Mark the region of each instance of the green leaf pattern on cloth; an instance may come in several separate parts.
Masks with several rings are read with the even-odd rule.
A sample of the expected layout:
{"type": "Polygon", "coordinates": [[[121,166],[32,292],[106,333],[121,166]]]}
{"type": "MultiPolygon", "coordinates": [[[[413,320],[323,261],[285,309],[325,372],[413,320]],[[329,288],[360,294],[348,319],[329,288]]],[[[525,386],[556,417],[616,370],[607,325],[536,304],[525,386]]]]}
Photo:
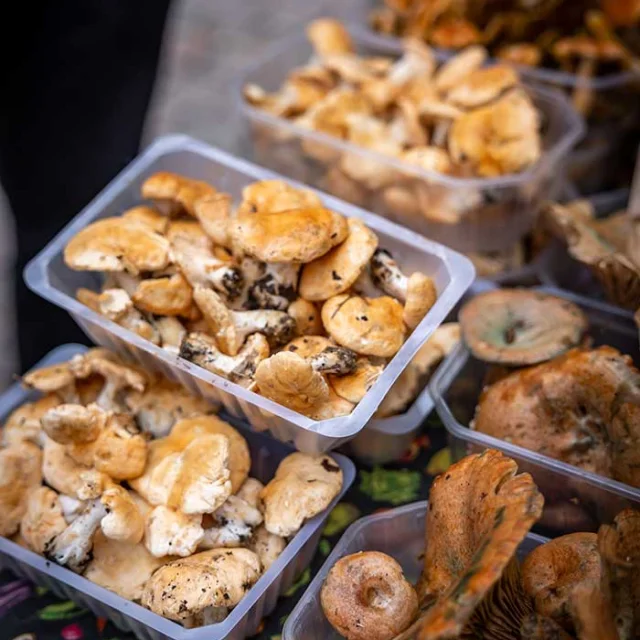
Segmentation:
{"type": "Polygon", "coordinates": [[[324,536],[333,536],[344,531],[352,522],[359,518],[360,514],[360,510],[353,504],[341,502],[331,512],[323,531],[324,536]]]}
{"type": "Polygon", "coordinates": [[[417,471],[412,471],[408,469],[396,470],[388,470],[377,466],[371,471],[360,471],[360,490],[377,502],[387,502],[395,506],[416,501],[421,481],[421,474],[417,471]]]}
{"type": "Polygon", "coordinates": [[[451,450],[447,447],[445,447],[432,456],[426,468],[426,473],[434,477],[446,471],[452,463],[451,450]]]}
{"type": "Polygon", "coordinates": [[[72,601],[66,601],[49,605],[38,611],[39,619],[52,621],[59,620],[64,620],[77,617],[86,613],[86,610],[79,607],[72,601]]]}

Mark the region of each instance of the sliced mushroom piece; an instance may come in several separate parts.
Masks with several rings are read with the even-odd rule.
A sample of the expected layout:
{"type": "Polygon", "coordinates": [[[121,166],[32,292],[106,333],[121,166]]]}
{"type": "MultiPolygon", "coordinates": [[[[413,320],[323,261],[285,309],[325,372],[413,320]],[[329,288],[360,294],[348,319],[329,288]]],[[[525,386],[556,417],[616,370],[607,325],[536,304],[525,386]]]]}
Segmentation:
{"type": "Polygon", "coordinates": [[[42,483],[42,473],[41,469],[43,456],[40,448],[29,442],[20,442],[0,450],[0,535],[7,537],[14,535],[18,530],[22,519],[26,511],[30,492],[42,483]]]}
{"type": "Polygon", "coordinates": [[[340,466],[328,455],[312,456],[297,452],[288,456],[280,463],[272,480],[266,485],[261,494],[264,510],[265,527],[271,533],[287,538],[297,532],[306,520],[326,509],[342,488],[343,476],[340,466]]]}
{"type": "Polygon", "coordinates": [[[183,621],[193,616],[197,616],[209,607],[234,607],[258,579],[261,573],[260,561],[256,554],[246,549],[216,549],[195,554],[190,557],[168,563],[157,570],[145,586],[142,597],[142,604],[153,612],[172,620],[183,621]]]}
{"type": "Polygon", "coordinates": [[[262,523],[263,517],[259,509],[247,502],[237,495],[231,495],[224,504],[209,516],[210,520],[205,526],[203,522],[204,532],[204,537],[200,545],[200,549],[210,549],[226,547],[236,547],[243,546],[251,538],[253,529],[262,523]]]}
{"type": "Polygon", "coordinates": [[[323,334],[324,329],[320,312],[314,304],[302,298],[298,298],[288,306],[287,312],[294,320],[296,327],[296,334],[299,336],[310,336],[323,334]]]}
{"type": "Polygon", "coordinates": [[[59,499],[59,495],[51,489],[45,486],[41,486],[32,490],[28,496],[25,513],[20,524],[20,533],[29,548],[39,554],[43,554],[54,538],[67,528],[67,523],[59,499]]]}
{"type": "Polygon", "coordinates": [[[236,356],[228,356],[220,351],[214,338],[200,332],[194,332],[187,335],[181,344],[179,356],[211,372],[224,377],[231,381],[246,387],[250,386],[254,374],[259,363],[269,357],[270,349],[266,338],[261,333],[256,333],[249,336],[236,356]]]}
{"type": "Polygon", "coordinates": [[[78,398],[74,375],[67,362],[59,365],[54,365],[39,368],[24,375],[21,380],[22,384],[26,387],[44,393],[54,393],[66,402],[76,402],[78,398]]]}
{"type": "Polygon", "coordinates": [[[345,239],[348,233],[347,221],[344,217],[327,209],[319,207],[278,212],[263,213],[259,215],[248,214],[238,215],[232,223],[232,231],[235,247],[248,255],[264,262],[289,263],[306,263],[322,256],[345,239]]]}
{"type": "Polygon", "coordinates": [[[396,298],[404,303],[403,318],[409,328],[414,329],[420,322],[435,303],[437,299],[437,292],[433,279],[420,272],[414,272],[409,278],[403,274],[398,265],[389,252],[379,248],[374,254],[371,263],[371,273],[374,283],[386,293],[396,298]]]}
{"type": "Polygon", "coordinates": [[[277,559],[285,549],[287,543],[286,539],[280,536],[270,533],[263,524],[255,529],[251,538],[248,542],[247,547],[258,555],[264,572],[266,572],[277,559]]]}
{"type": "Polygon", "coordinates": [[[306,29],[306,34],[313,47],[316,54],[321,57],[332,55],[340,55],[349,54],[354,51],[352,40],[347,30],[339,20],[328,18],[319,18],[310,23],[306,29]]]}
{"type": "Polygon", "coordinates": [[[143,338],[148,340],[155,344],[159,344],[159,337],[157,332],[154,327],[134,305],[133,301],[124,289],[106,289],[98,296],[99,313],[143,338]]]}
{"type": "Polygon", "coordinates": [[[337,343],[361,355],[392,357],[402,346],[405,336],[405,324],[403,318],[403,307],[396,299],[386,296],[370,298],[341,294],[326,301],[322,308],[322,319],[326,331],[337,343]]]}
{"type": "Polygon", "coordinates": [[[140,542],[144,536],[145,524],[145,519],[136,502],[124,487],[117,485],[112,485],[105,490],[100,499],[108,514],[101,520],[101,529],[103,534],[110,539],[134,545],[140,542]]]}
{"type": "Polygon", "coordinates": [[[342,376],[329,376],[330,385],[337,395],[353,404],[359,403],[373,386],[384,370],[384,365],[373,364],[367,357],[357,357],[355,368],[352,373],[342,376]]]}
{"type": "Polygon", "coordinates": [[[194,216],[194,206],[199,199],[216,193],[216,189],[207,183],[170,172],[157,172],[145,180],[141,188],[142,197],[153,201],[156,208],[167,216],[176,216],[184,214],[194,216]]]}
{"type": "Polygon", "coordinates": [[[354,218],[347,219],[349,230],[349,234],[346,240],[323,256],[305,265],[302,271],[299,288],[300,296],[309,301],[323,301],[335,295],[342,293],[351,287],[366,267],[374,254],[378,244],[378,238],[361,220],[354,218]]]}
{"type": "Polygon", "coordinates": [[[194,209],[194,214],[208,237],[217,245],[224,247],[231,247],[231,239],[229,233],[229,225],[231,218],[232,197],[228,194],[224,193],[216,193],[195,202],[194,209]]]}
{"type": "Polygon", "coordinates": [[[127,271],[133,274],[164,269],[169,265],[169,242],[162,236],[152,231],[144,224],[119,217],[102,219],[90,224],[73,237],[64,249],[64,261],[71,269],[83,271],[127,271]]]}
{"type": "Polygon", "coordinates": [[[162,505],[154,508],[147,517],[144,542],[145,546],[152,556],[160,558],[170,555],[184,557],[191,556],[196,550],[204,537],[204,530],[201,525],[201,516],[197,514],[191,515],[186,514],[162,505]]]}
{"type": "Polygon", "coordinates": [[[300,265],[289,263],[264,263],[245,256],[242,261],[241,266],[244,275],[245,289],[243,293],[242,308],[251,310],[260,309],[286,310],[291,301],[295,299],[300,269],[300,265]]]}
{"type": "Polygon", "coordinates": [[[79,404],[62,404],[52,408],[43,415],[41,421],[43,429],[47,436],[56,442],[62,444],[78,443],[83,444],[95,441],[106,425],[108,417],[107,413],[96,405],[85,407],[79,404]]]}
{"type": "Polygon", "coordinates": [[[520,289],[499,289],[477,295],[462,307],[459,316],[462,338],[473,355],[480,360],[497,364],[521,366],[539,363],[559,355],[580,344],[588,325],[587,318],[581,309],[573,303],[549,294],[520,289]]]}
{"type": "Polygon", "coordinates": [[[242,196],[242,202],[238,210],[238,214],[251,213],[271,213],[288,211],[298,209],[322,207],[321,199],[311,190],[294,188],[284,181],[278,180],[266,180],[252,183],[243,189],[242,196]]]}
{"type": "Polygon", "coordinates": [[[142,311],[156,315],[171,316],[182,315],[188,313],[193,301],[192,288],[180,272],[167,277],[154,278],[141,281],[132,297],[133,302],[142,311]]]}
{"type": "Polygon", "coordinates": [[[173,354],[178,355],[181,344],[187,334],[187,330],[180,320],[173,316],[162,317],[156,318],[153,323],[159,335],[162,348],[173,354]]]}
{"type": "Polygon", "coordinates": [[[44,414],[62,402],[56,393],[50,393],[34,401],[26,403],[14,410],[5,421],[0,433],[2,446],[8,446],[26,441],[42,446],[43,442],[41,419],[44,414]]]}

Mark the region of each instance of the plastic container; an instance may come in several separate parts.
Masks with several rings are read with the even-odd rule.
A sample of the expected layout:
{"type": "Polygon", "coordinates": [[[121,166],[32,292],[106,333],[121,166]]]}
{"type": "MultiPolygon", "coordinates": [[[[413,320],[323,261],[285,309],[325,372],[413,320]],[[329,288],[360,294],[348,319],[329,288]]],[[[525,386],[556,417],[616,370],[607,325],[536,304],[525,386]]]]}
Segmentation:
{"type": "MultiPolygon", "coordinates": [[[[422,569],[422,557],[425,541],[425,522],[427,507],[426,500],[359,519],[347,529],[288,618],[283,630],[282,640],[338,640],[342,638],[331,626],[324,615],[320,602],[320,590],[329,571],[339,558],[361,551],[380,551],[394,557],[402,567],[408,580],[413,583],[417,582],[422,569]]],[[[540,536],[530,533],[518,550],[518,556],[523,557],[536,547],[548,540],[540,536]]]]}
{"type": "MultiPolygon", "coordinates": [[[[545,512],[538,526],[555,534],[597,529],[599,524],[611,521],[618,512],[627,507],[640,508],[640,488],[636,488],[576,467],[494,437],[473,430],[468,426],[473,417],[489,365],[474,358],[461,343],[448,357],[431,380],[430,390],[437,411],[446,428],[453,459],[458,460],[470,453],[489,448],[499,449],[517,461],[521,471],[529,471],[545,496],[545,512]]],[[[597,302],[553,288],[538,288],[542,290],[575,302],[587,313],[590,324],[589,334],[594,340],[594,345],[608,344],[638,360],[638,330],[623,317],[597,302]]]]}
{"type": "MultiPolygon", "coordinates": [[[[459,251],[495,251],[513,246],[531,227],[543,201],[555,195],[561,181],[561,164],[583,132],[583,123],[564,96],[559,93],[540,88],[530,90],[532,98],[543,114],[543,156],[536,165],[519,174],[490,179],[476,178],[463,179],[427,171],[322,133],[305,129],[253,107],[246,102],[239,91],[239,109],[244,116],[247,151],[261,164],[371,210],[459,251]],[[339,165],[345,158],[358,161],[369,173],[364,183],[347,179],[339,165]],[[449,219],[443,222],[442,213],[449,219]]],[[[241,84],[255,83],[270,91],[277,90],[292,70],[308,61],[312,50],[303,33],[277,42],[241,79],[241,84]]],[[[398,41],[377,36],[351,26],[350,31],[358,54],[396,56],[402,51],[398,41]]]]}
{"type": "MultiPolygon", "coordinates": [[[[97,616],[108,619],[125,632],[130,632],[144,640],[239,640],[257,632],[261,620],[273,610],[277,600],[293,583],[295,579],[311,562],[320,539],[324,522],[333,506],[340,500],[355,478],[355,467],[348,458],[335,454],[334,459],[343,471],[343,487],[328,509],[306,522],[273,565],[259,579],[237,606],[223,622],[189,630],[99,586],[63,567],[59,566],[5,538],[0,537],[0,566],[43,587],[47,587],[59,597],[72,600],[82,607],[90,610],[97,616]]],[[[252,460],[251,475],[264,482],[272,478],[280,461],[294,451],[290,446],[276,441],[263,434],[256,433],[234,423],[248,442],[252,460]]],[[[0,396],[0,423],[13,410],[25,402],[34,399],[39,394],[30,392],[16,384],[0,396]]],[[[66,361],[76,354],[86,351],[86,347],[71,344],[59,347],[46,356],[37,367],[66,361]]]]}
{"type": "MultiPolygon", "coordinates": [[[[580,295],[596,299],[611,308],[611,312],[621,314],[629,318],[633,318],[633,312],[605,301],[605,293],[600,283],[589,268],[572,257],[568,252],[565,243],[558,239],[551,242],[548,248],[541,254],[538,265],[539,275],[543,284],[559,288],[580,295]]],[[[598,194],[589,198],[595,212],[596,217],[601,218],[624,209],[627,205],[629,197],[629,189],[622,189],[598,194]]]]}
{"type": "Polygon", "coordinates": [[[176,172],[207,181],[239,198],[243,186],[260,179],[284,179],[280,176],[185,136],[168,136],[155,142],[122,173],[30,262],[25,271],[25,278],[29,287],[42,297],[67,310],[92,340],[149,369],[159,371],[169,378],[180,382],[192,392],[222,405],[229,414],[247,419],[253,428],[260,431],[269,430],[279,440],[292,441],[299,450],[315,454],[334,448],[354,437],[369,420],[395,380],[420,347],[447,315],[474,279],[473,266],[464,256],[378,217],[321,193],[326,206],[344,215],[362,218],[379,237],[381,246],[390,250],[406,270],[423,270],[434,278],[439,295],[436,303],[388,365],[374,387],[349,415],[320,422],[308,418],[195,365],[152,344],[79,303],[74,297],[78,286],[98,290],[100,275],[93,273],[72,271],[63,263],[63,249],[71,237],[93,220],[115,215],[140,202],[140,186],[149,175],[160,170],[176,172]]]}

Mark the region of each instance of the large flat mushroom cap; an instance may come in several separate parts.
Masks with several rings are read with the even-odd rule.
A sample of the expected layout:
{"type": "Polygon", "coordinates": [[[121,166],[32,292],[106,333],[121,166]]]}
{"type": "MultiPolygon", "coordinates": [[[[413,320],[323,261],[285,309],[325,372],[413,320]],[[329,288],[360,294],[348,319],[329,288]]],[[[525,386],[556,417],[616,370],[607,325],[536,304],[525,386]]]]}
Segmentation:
{"type": "Polygon", "coordinates": [[[347,237],[348,229],[346,219],[340,215],[327,209],[318,207],[267,213],[239,215],[232,223],[232,233],[235,246],[243,252],[264,262],[307,263],[324,255],[333,247],[341,243],[347,237]]]}
{"type": "Polygon", "coordinates": [[[405,336],[405,327],[403,319],[403,307],[397,300],[389,296],[370,298],[341,294],[326,301],[322,309],[322,318],[326,331],[339,344],[363,355],[386,357],[393,357],[403,344],[405,336]]]}
{"type": "Polygon", "coordinates": [[[322,301],[346,291],[353,285],[369,262],[378,245],[378,238],[362,221],[356,218],[348,218],[349,235],[346,240],[321,257],[305,265],[302,271],[299,284],[299,294],[305,299],[311,301],[322,301]]]}
{"type": "Polygon", "coordinates": [[[480,294],[464,305],[459,315],[462,337],[466,345],[475,357],[486,362],[507,365],[523,366],[543,362],[563,353],[580,344],[589,324],[586,316],[577,305],[549,294],[519,289],[500,289],[480,294]]]}
{"type": "Polygon", "coordinates": [[[142,604],[154,612],[173,620],[180,621],[201,612],[208,607],[233,607],[238,603],[260,576],[261,570],[260,560],[256,554],[248,549],[235,548],[233,549],[215,549],[195,554],[189,557],[171,562],[159,568],[147,583],[142,594],[142,604]]]}
{"type": "Polygon", "coordinates": [[[34,389],[43,393],[49,393],[59,391],[71,385],[75,382],[75,377],[67,362],[39,368],[22,376],[22,384],[30,389],[34,389]]]}
{"type": "Polygon", "coordinates": [[[166,268],[169,262],[169,242],[162,236],[150,230],[148,226],[132,220],[119,217],[99,220],[87,226],[72,238],[66,246],[64,252],[65,263],[71,268],[77,270],[102,271],[129,271],[133,273],[144,271],[158,271],[166,268]]]}

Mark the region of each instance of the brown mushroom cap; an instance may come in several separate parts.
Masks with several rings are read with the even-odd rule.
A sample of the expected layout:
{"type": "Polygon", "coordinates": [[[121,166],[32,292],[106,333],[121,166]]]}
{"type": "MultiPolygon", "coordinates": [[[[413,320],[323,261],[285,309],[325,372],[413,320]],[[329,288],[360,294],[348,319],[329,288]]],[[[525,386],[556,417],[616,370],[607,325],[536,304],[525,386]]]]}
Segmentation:
{"type": "Polygon", "coordinates": [[[169,262],[169,242],[163,237],[138,222],[117,217],[99,220],[90,224],[73,237],[66,246],[64,252],[65,263],[71,268],[77,270],[104,271],[129,271],[134,274],[143,271],[157,271],[166,268],[169,262]]]}
{"type": "Polygon", "coordinates": [[[170,316],[188,314],[191,308],[193,299],[192,288],[180,272],[167,277],[155,278],[141,281],[132,297],[133,303],[142,311],[157,315],[170,316]]]}
{"type": "Polygon", "coordinates": [[[312,190],[294,188],[286,182],[279,180],[266,180],[252,183],[244,188],[242,192],[242,202],[237,213],[268,213],[289,211],[294,209],[315,208],[323,206],[320,199],[312,190]]]}
{"type": "Polygon", "coordinates": [[[287,309],[287,313],[293,318],[296,324],[296,333],[300,336],[309,336],[321,334],[324,330],[322,323],[320,311],[313,303],[301,298],[299,298],[291,303],[287,309]]]}
{"type": "Polygon", "coordinates": [[[466,109],[478,107],[489,102],[510,88],[516,85],[519,80],[517,72],[511,66],[500,64],[476,70],[468,74],[449,91],[447,96],[448,100],[455,105],[466,109]]]}
{"type": "Polygon", "coordinates": [[[235,246],[243,252],[264,262],[307,263],[322,256],[335,246],[344,241],[348,232],[346,219],[340,215],[329,210],[319,208],[298,209],[272,213],[238,215],[232,223],[232,232],[235,246]]]}
{"type": "Polygon", "coordinates": [[[530,365],[545,361],[567,351],[580,343],[589,323],[586,316],[577,305],[552,295],[522,289],[500,289],[480,294],[464,305],[459,315],[462,337],[466,345],[475,357],[487,362],[509,365],[530,365]]]}
{"type": "Polygon", "coordinates": [[[122,218],[133,221],[148,227],[152,231],[160,234],[164,234],[168,227],[169,221],[167,217],[162,215],[152,208],[145,205],[140,205],[129,209],[122,214],[122,218]]]}
{"type": "Polygon", "coordinates": [[[194,217],[194,206],[199,199],[214,194],[217,190],[207,183],[170,172],[157,172],[145,180],[141,189],[142,198],[153,200],[158,208],[168,215],[177,215],[185,213],[194,217]]]}
{"type": "Polygon", "coordinates": [[[329,338],[319,335],[310,335],[296,338],[283,347],[283,351],[289,351],[295,353],[301,357],[306,359],[318,355],[327,348],[336,345],[329,338]]]}
{"type": "Polygon", "coordinates": [[[550,541],[534,549],[526,558],[522,566],[522,583],[526,593],[533,599],[536,612],[553,620],[569,632],[573,630],[569,607],[571,596],[576,587],[582,584],[600,581],[600,559],[598,551],[598,536],[594,533],[573,533],[550,541]]]}
{"type": "Polygon", "coordinates": [[[340,558],[330,570],[322,587],[320,596],[323,612],[334,629],[348,640],[389,640],[406,629],[414,619],[418,611],[418,599],[415,591],[405,577],[401,566],[391,557],[386,554],[374,551],[365,551],[340,558]]]}
{"type": "Polygon", "coordinates": [[[370,298],[341,294],[326,301],[322,309],[322,318],[326,331],[339,344],[363,355],[386,357],[393,357],[402,345],[405,337],[405,326],[403,320],[403,306],[396,300],[388,296],[370,298]]]}
{"type": "Polygon", "coordinates": [[[353,52],[353,45],[349,33],[340,21],[332,18],[319,18],[310,23],[307,27],[306,32],[308,38],[313,46],[315,53],[321,56],[348,54],[353,52]]]}
{"type": "Polygon", "coordinates": [[[194,208],[194,213],[207,236],[217,245],[224,247],[230,246],[229,227],[229,223],[231,216],[231,211],[232,199],[230,195],[225,193],[215,193],[215,194],[197,201],[194,208]]]}
{"type": "Polygon", "coordinates": [[[39,368],[26,374],[22,378],[22,383],[27,387],[45,393],[56,392],[75,384],[75,377],[69,368],[68,363],[63,363],[39,368]]]}
{"type": "Polygon", "coordinates": [[[59,534],[66,529],[67,523],[64,517],[58,494],[47,486],[41,486],[32,490],[28,495],[26,511],[20,524],[20,532],[29,549],[43,555],[49,543],[59,534]]]}
{"type": "Polygon", "coordinates": [[[41,440],[41,418],[50,409],[59,405],[61,401],[57,395],[52,393],[44,396],[33,402],[25,403],[12,412],[5,421],[0,433],[2,446],[5,446],[23,441],[30,441],[38,444],[41,440]]]}
{"type": "Polygon", "coordinates": [[[108,414],[96,405],[85,407],[79,404],[63,404],[52,408],[42,416],[41,421],[44,432],[52,439],[60,444],[83,443],[89,443],[95,441],[106,425],[108,414]]]}
{"type": "Polygon", "coordinates": [[[359,357],[356,362],[356,367],[353,373],[343,376],[329,376],[331,386],[337,395],[350,402],[356,404],[360,402],[378,379],[384,370],[384,365],[373,364],[367,357],[359,357]]]}
{"type": "Polygon", "coordinates": [[[366,267],[378,245],[378,238],[362,221],[356,218],[347,219],[349,234],[345,241],[321,257],[305,265],[302,271],[299,284],[299,293],[305,299],[311,301],[322,301],[348,290],[358,278],[362,271],[366,267]]]}

